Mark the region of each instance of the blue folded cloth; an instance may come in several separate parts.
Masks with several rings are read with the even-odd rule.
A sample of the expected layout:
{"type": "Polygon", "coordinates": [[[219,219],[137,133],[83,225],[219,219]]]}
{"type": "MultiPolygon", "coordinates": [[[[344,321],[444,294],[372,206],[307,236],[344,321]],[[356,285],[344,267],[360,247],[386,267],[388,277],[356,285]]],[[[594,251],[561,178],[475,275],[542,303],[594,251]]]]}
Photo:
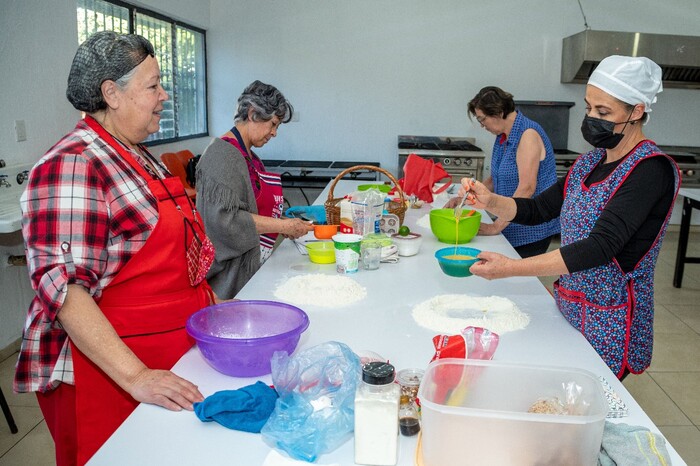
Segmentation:
{"type": "Polygon", "coordinates": [[[665,440],[662,436],[652,432],[645,427],[628,425],[624,423],[617,424],[606,421],[602,441],[601,449],[597,465],[604,466],[636,466],[640,465],[657,466],[666,466],[672,464],[667,450],[665,440]]]}
{"type": "Polygon", "coordinates": [[[259,380],[254,384],[235,390],[228,390],[216,392],[203,400],[202,402],[194,403],[194,412],[201,421],[206,422],[214,421],[228,428],[253,433],[259,433],[273,411],[278,394],[274,389],[259,380]]]}
{"type": "Polygon", "coordinates": [[[310,206],[294,206],[287,209],[284,213],[285,217],[295,218],[299,218],[312,221],[319,224],[326,224],[326,213],[324,205],[312,205],[310,206]]]}

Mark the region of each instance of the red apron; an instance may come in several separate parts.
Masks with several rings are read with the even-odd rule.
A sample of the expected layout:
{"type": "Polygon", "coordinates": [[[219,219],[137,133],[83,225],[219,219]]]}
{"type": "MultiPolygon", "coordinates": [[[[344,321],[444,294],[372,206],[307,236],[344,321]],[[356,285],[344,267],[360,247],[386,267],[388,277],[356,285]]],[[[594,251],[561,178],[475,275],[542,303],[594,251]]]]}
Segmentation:
{"type": "MultiPolygon", "coordinates": [[[[252,160],[252,156],[248,154],[243,145],[236,138],[226,137],[222,139],[230,143],[236,147],[246,160],[246,162],[253,170],[257,176],[257,181],[259,181],[259,190],[256,197],[256,203],[258,215],[273,218],[281,218],[282,214],[284,200],[281,179],[279,174],[258,170],[252,160]]],[[[259,235],[260,239],[261,264],[265,262],[271,255],[278,235],[277,233],[264,233],[259,235]]],[[[251,178],[251,184],[255,182],[251,178]]],[[[236,133],[232,131],[235,136],[236,133]]]]}
{"type": "MultiPolygon", "coordinates": [[[[195,221],[193,211],[179,177],[171,177],[161,180],[153,180],[138,162],[101,127],[94,120],[87,118],[88,124],[104,139],[117,149],[127,162],[148,181],[148,187],[157,200],[159,219],[145,244],[127,263],[104,290],[97,301],[100,308],[124,342],[146,366],[152,369],[168,370],[195,344],[185,330],[186,320],[192,313],[213,303],[213,294],[205,279],[192,287],[188,272],[185,245],[191,235],[183,220],[183,213],[199,231],[200,239],[205,237],[201,220],[195,221]]],[[[78,464],[85,464],[138,405],[137,401],[119,387],[71,343],[75,380],[76,416],[78,443],[78,464]]]]}
{"type": "MultiPolygon", "coordinates": [[[[282,206],[284,201],[280,175],[274,173],[258,171],[260,183],[260,191],[256,200],[259,215],[266,216],[273,218],[281,218],[282,212],[282,206]]],[[[264,233],[260,235],[261,260],[261,264],[265,262],[271,255],[278,235],[277,233],[264,233]]]]}

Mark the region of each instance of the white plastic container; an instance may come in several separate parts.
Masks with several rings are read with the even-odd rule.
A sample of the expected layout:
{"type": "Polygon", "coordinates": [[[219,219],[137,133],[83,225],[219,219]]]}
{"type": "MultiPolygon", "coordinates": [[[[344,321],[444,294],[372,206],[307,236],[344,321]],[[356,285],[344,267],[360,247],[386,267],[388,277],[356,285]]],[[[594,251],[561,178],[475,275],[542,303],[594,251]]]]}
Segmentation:
{"type": "Polygon", "coordinates": [[[422,409],[422,445],[424,466],[440,466],[448,464],[496,464],[519,465],[547,464],[576,465],[595,465],[599,454],[605,419],[608,407],[600,381],[592,374],[583,370],[476,360],[447,358],[434,361],[428,367],[419,390],[422,409]],[[578,414],[542,414],[528,413],[528,409],[539,399],[556,397],[565,402],[567,383],[580,389],[575,406],[578,414]]]}
{"type": "Polygon", "coordinates": [[[390,237],[398,247],[398,252],[399,256],[412,256],[416,255],[419,251],[422,243],[422,235],[412,232],[405,236],[402,236],[398,234],[394,234],[390,237]]]}
{"type": "Polygon", "coordinates": [[[356,390],[355,399],[354,459],[356,464],[366,465],[391,466],[397,464],[398,454],[398,437],[399,427],[398,420],[400,393],[400,386],[394,382],[395,372],[392,365],[384,362],[371,362],[363,366],[362,381],[356,390]]]}
{"type": "Polygon", "coordinates": [[[357,272],[359,268],[359,263],[361,252],[361,242],[362,238],[360,235],[339,233],[331,237],[334,243],[335,255],[336,269],[338,273],[349,274],[357,272]]]}

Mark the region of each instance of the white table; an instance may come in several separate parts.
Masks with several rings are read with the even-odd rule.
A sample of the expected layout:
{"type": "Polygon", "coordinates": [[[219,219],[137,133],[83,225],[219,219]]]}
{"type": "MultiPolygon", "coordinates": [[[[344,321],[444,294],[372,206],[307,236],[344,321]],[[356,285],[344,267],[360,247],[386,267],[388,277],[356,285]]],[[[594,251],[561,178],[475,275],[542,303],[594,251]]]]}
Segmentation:
{"type": "Polygon", "coordinates": [[[674,271],[673,286],[677,288],[681,288],[684,271],[685,263],[700,263],[700,257],[687,257],[687,244],[689,239],[692,209],[700,209],[700,189],[681,188],[678,194],[683,197],[683,202],[682,213],[679,237],[676,261],[674,271]]]}
{"type": "MultiPolygon", "coordinates": [[[[628,406],[631,415],[616,421],[645,426],[658,433],[658,429],[607,367],[580,333],[568,324],[558,311],[549,292],[535,277],[488,281],[479,277],[453,278],[443,274],[433,256],[434,251],[446,245],[438,243],[430,231],[416,226],[417,220],[430,212],[427,204],[422,209],[408,209],[405,223],[414,231],[423,234],[424,240],[419,255],[402,259],[396,264],[382,264],[377,271],[361,271],[351,276],[369,291],[364,301],[339,309],[326,309],[303,305],[310,318],[311,325],[302,337],[298,348],[306,348],[330,340],[345,342],[355,351],[371,350],[390,360],[397,368],[426,367],[434,352],[432,337],[436,334],[417,325],[410,314],[414,305],[436,295],[462,293],[484,296],[496,295],[508,297],[532,318],[529,326],[524,330],[502,334],[494,359],[498,360],[583,368],[606,378],[628,406]]],[[[173,412],[151,405],[141,404],[89,462],[90,466],[119,464],[140,465],[203,464],[210,465],[262,465],[271,450],[260,435],[229,430],[215,423],[201,423],[192,412],[173,412]]],[[[324,265],[311,264],[306,256],[302,256],[290,241],[284,241],[238,296],[242,299],[274,299],[275,286],[298,273],[336,273],[334,264],[324,265]]],[[[233,378],[220,374],[208,366],[194,347],[174,366],[173,371],[197,384],[205,397],[223,389],[235,389],[253,383],[256,379],[233,378]]],[[[503,236],[473,238],[470,246],[518,257],[503,236]]],[[[337,463],[343,465],[353,464],[353,441],[349,440],[336,450],[319,458],[318,464],[337,463]]],[[[399,465],[413,465],[416,438],[400,437],[399,465]]],[[[340,180],[335,189],[336,197],[353,190],[357,182],[340,180]]],[[[668,445],[675,466],[685,464],[672,447],[668,445]]],[[[319,197],[320,204],[327,199],[327,188],[319,197]]],[[[269,384],[270,376],[259,378],[269,384]]]]}

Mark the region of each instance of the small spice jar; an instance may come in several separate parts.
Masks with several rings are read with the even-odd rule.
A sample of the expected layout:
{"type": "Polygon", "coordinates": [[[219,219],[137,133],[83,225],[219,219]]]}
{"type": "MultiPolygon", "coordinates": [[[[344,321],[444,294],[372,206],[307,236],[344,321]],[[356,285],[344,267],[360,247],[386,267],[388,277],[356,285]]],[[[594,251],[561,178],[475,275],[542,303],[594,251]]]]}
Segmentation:
{"type": "Polygon", "coordinates": [[[424,371],[420,369],[404,369],[398,372],[396,379],[401,388],[401,395],[408,396],[410,402],[416,405],[416,400],[421,381],[424,375],[424,371]]]}

